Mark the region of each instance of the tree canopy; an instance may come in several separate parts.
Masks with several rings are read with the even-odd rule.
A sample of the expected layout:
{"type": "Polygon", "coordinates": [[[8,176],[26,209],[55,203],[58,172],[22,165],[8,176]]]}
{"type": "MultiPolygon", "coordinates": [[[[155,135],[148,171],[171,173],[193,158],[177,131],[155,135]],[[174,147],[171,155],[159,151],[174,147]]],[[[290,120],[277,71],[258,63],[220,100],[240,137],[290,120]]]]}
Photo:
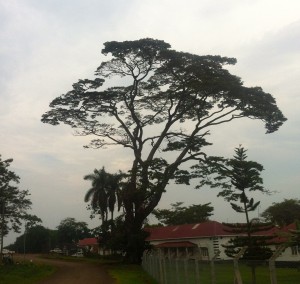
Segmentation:
{"type": "Polygon", "coordinates": [[[87,223],[78,221],[77,222],[75,218],[68,217],[68,218],[63,219],[57,227],[57,237],[59,245],[62,246],[68,244],[77,244],[79,240],[88,237],[90,237],[90,231],[87,225],[87,223]]]}
{"type": "Polygon", "coordinates": [[[296,199],[284,199],[284,201],[280,202],[274,203],[265,210],[261,215],[264,218],[268,221],[272,222],[280,226],[288,225],[298,220],[300,221],[300,200],[296,199]]]}
{"type": "Polygon", "coordinates": [[[161,224],[169,226],[170,225],[175,225],[188,224],[204,222],[208,220],[211,215],[214,209],[211,205],[211,203],[201,204],[194,204],[187,207],[186,206],[182,206],[183,202],[178,202],[174,204],[171,204],[172,208],[170,209],[155,209],[152,213],[158,220],[161,224]]]}
{"type": "MultiPolygon", "coordinates": [[[[161,40],[146,38],[141,40],[119,42],[113,41],[105,43],[101,54],[111,55],[109,60],[101,63],[96,71],[94,79],[82,79],[75,83],[72,90],[54,99],[50,104],[51,109],[42,116],[42,122],[56,125],[63,123],[71,126],[77,135],[92,135],[91,143],[85,147],[101,148],[117,145],[130,149],[132,153],[132,160],[128,170],[127,187],[124,187],[123,203],[128,234],[140,230],[145,219],[157,205],[171,178],[176,182],[188,184],[190,175],[182,166],[188,162],[204,161],[206,157],[204,147],[211,144],[207,139],[214,126],[245,118],[257,119],[264,122],[267,134],[276,131],[286,119],[278,108],[274,98],[259,87],[245,87],[240,78],[229,73],[223,66],[237,63],[234,58],[207,55],[203,56],[172,50],[170,45],[161,40]],[[106,87],[106,79],[111,84],[116,86],[106,87]]],[[[136,260],[139,256],[131,256],[136,260]]]]}
{"type": "Polygon", "coordinates": [[[102,223],[106,222],[108,219],[108,212],[110,212],[111,216],[110,220],[113,220],[116,202],[119,211],[122,204],[120,189],[120,184],[121,174],[113,174],[107,173],[104,168],[100,170],[95,169],[93,174],[89,174],[83,177],[86,180],[91,181],[92,185],[85,195],[84,200],[85,202],[89,202],[88,209],[92,210],[91,217],[93,217],[97,214],[101,215],[102,223]]]}
{"type": "Polygon", "coordinates": [[[0,224],[1,252],[3,247],[3,237],[8,234],[11,230],[18,233],[20,232],[22,221],[26,221],[32,223],[38,222],[41,220],[39,218],[33,215],[28,214],[28,210],[30,210],[32,203],[29,198],[30,194],[28,190],[23,190],[19,189],[17,185],[20,181],[20,177],[14,172],[9,169],[10,166],[13,161],[13,159],[2,160],[1,155],[0,156],[0,219],[1,217],[0,224]]]}
{"type": "Polygon", "coordinates": [[[25,249],[25,253],[48,253],[49,251],[57,246],[57,231],[48,229],[41,225],[37,225],[29,228],[25,233],[18,237],[16,239],[15,243],[9,246],[9,248],[19,253],[24,253],[24,247],[25,249]]]}

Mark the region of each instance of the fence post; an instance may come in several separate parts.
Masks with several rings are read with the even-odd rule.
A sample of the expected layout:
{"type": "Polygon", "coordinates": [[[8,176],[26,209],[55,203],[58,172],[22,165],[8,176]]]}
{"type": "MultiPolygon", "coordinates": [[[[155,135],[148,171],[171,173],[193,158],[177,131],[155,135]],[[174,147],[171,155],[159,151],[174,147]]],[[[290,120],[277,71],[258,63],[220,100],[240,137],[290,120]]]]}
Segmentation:
{"type": "Polygon", "coordinates": [[[196,283],[199,284],[200,284],[200,280],[199,267],[199,263],[197,258],[195,258],[195,267],[196,279],[196,283]]]}
{"type": "Polygon", "coordinates": [[[159,249],[159,257],[158,255],[159,263],[159,279],[161,284],[164,284],[164,278],[163,263],[161,262],[163,262],[162,258],[163,260],[162,256],[161,249],[159,249]]]}
{"type": "Polygon", "coordinates": [[[186,258],[185,257],[183,263],[184,261],[184,268],[185,282],[186,284],[190,284],[188,282],[188,259],[186,258]]]}
{"type": "Polygon", "coordinates": [[[162,283],[167,284],[168,284],[167,277],[167,270],[166,259],[164,256],[162,261],[163,265],[163,273],[164,277],[162,278],[164,278],[164,282],[162,283]]]}
{"type": "Polygon", "coordinates": [[[148,272],[148,263],[146,257],[147,259],[147,255],[145,250],[143,253],[142,260],[142,266],[144,270],[148,272]]]}
{"type": "Polygon", "coordinates": [[[277,284],[276,270],[275,265],[275,261],[278,256],[283,252],[286,247],[286,245],[285,244],[281,244],[283,245],[279,246],[270,258],[269,261],[269,266],[270,276],[271,284],[277,284]]]}
{"type": "Polygon", "coordinates": [[[234,261],[234,272],[235,276],[234,283],[237,284],[243,284],[239,269],[238,264],[238,262],[240,258],[245,252],[247,248],[248,247],[243,247],[239,252],[234,258],[233,263],[234,261]]]}
{"type": "Polygon", "coordinates": [[[177,257],[175,261],[176,270],[176,274],[177,284],[181,284],[180,281],[179,266],[178,261],[179,263],[179,258],[177,257]]]}
{"type": "Polygon", "coordinates": [[[159,283],[160,281],[160,274],[161,276],[160,270],[161,266],[160,268],[160,256],[158,252],[155,258],[156,266],[156,279],[159,283]]]}
{"type": "Polygon", "coordinates": [[[216,284],[215,268],[214,263],[214,262],[216,259],[220,254],[220,250],[219,250],[215,252],[215,254],[210,261],[210,265],[211,277],[211,284],[216,284]]]}

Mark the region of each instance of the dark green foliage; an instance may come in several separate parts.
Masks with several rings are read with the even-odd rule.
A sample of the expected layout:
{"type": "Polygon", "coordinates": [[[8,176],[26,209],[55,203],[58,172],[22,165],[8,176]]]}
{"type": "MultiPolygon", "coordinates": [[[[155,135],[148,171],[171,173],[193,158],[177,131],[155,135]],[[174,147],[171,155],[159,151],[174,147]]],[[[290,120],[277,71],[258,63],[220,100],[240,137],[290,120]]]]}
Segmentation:
{"type": "Polygon", "coordinates": [[[84,222],[79,222],[74,219],[76,218],[72,218],[68,217],[68,218],[63,219],[60,223],[57,228],[57,235],[59,246],[61,247],[64,245],[74,244],[76,245],[80,239],[86,238],[91,236],[90,231],[86,223],[84,222]]]}
{"type": "Polygon", "coordinates": [[[104,168],[100,170],[95,169],[93,174],[85,175],[84,179],[92,182],[92,186],[87,192],[84,199],[85,202],[90,202],[88,209],[92,210],[91,217],[95,217],[95,214],[99,214],[101,217],[103,223],[108,221],[108,212],[111,211],[111,220],[113,220],[113,216],[115,208],[116,202],[119,211],[122,203],[121,197],[120,186],[120,181],[122,177],[121,173],[117,174],[113,174],[107,173],[104,168]]]}
{"type": "Polygon", "coordinates": [[[249,213],[256,210],[260,203],[260,201],[255,202],[253,198],[249,197],[250,192],[258,191],[269,194],[269,191],[263,187],[263,181],[260,175],[263,170],[263,166],[256,162],[247,160],[246,150],[241,146],[235,149],[235,156],[231,159],[227,159],[214,157],[209,160],[206,166],[203,163],[196,167],[196,171],[202,171],[202,175],[206,174],[209,178],[201,182],[208,184],[213,187],[217,186],[223,188],[217,196],[222,196],[226,201],[230,202],[231,206],[236,212],[245,214],[246,224],[224,224],[229,227],[228,232],[238,236],[230,240],[230,242],[225,246],[225,252],[228,256],[233,257],[244,247],[248,247],[247,248],[242,258],[248,261],[252,269],[253,283],[255,283],[255,271],[256,267],[260,261],[268,259],[273,254],[269,247],[272,243],[273,236],[260,234],[261,232],[270,230],[274,225],[271,223],[262,223],[256,219],[250,220],[249,213]],[[213,175],[213,177],[208,176],[213,175]]]}
{"type": "Polygon", "coordinates": [[[167,226],[171,225],[175,225],[188,224],[204,222],[208,220],[213,213],[214,208],[210,204],[212,203],[193,205],[187,206],[189,207],[181,206],[184,202],[179,202],[170,205],[173,207],[170,209],[157,209],[152,212],[154,216],[158,219],[160,223],[167,226]]]}
{"type": "Polygon", "coordinates": [[[246,196],[246,190],[250,193],[254,191],[258,191],[265,194],[270,194],[270,191],[263,187],[263,180],[260,175],[263,170],[264,170],[262,165],[254,161],[248,161],[246,153],[248,151],[241,147],[235,149],[236,155],[231,159],[226,159],[219,157],[209,157],[205,163],[200,163],[196,166],[194,166],[195,171],[194,172],[195,175],[201,175],[203,178],[197,188],[207,185],[211,186],[213,188],[222,188],[222,189],[217,196],[222,197],[232,205],[236,211],[245,212],[246,209],[231,201],[240,201],[244,205],[248,206],[247,212],[254,211],[260,203],[258,202],[254,202],[254,200],[246,196]]]}
{"type": "Polygon", "coordinates": [[[268,221],[270,221],[280,226],[288,225],[292,223],[296,220],[300,220],[300,200],[296,199],[284,199],[284,201],[280,202],[274,203],[265,210],[261,215],[264,218],[268,221]]]}
{"type": "Polygon", "coordinates": [[[51,109],[42,116],[42,122],[56,125],[63,123],[71,126],[78,135],[91,135],[95,137],[88,147],[99,148],[115,145],[120,145],[132,151],[132,160],[128,174],[127,183],[122,190],[127,235],[138,234],[142,227],[144,221],[157,205],[170,180],[175,178],[176,182],[188,184],[192,176],[180,167],[187,162],[206,161],[206,155],[202,148],[211,144],[207,139],[213,126],[218,125],[246,117],[264,121],[267,134],[276,131],[286,119],[278,108],[273,97],[258,87],[249,88],[244,86],[240,78],[229,73],[223,66],[236,63],[236,59],[218,56],[202,56],[171,50],[169,44],[160,40],[148,39],[120,42],[106,42],[102,54],[111,54],[112,58],[108,61],[100,64],[95,73],[95,79],[78,81],[69,92],[54,99],[50,105],[51,109]],[[119,86],[104,88],[105,80],[122,76],[119,86]],[[165,154],[172,150],[172,155],[165,154]]]}
{"type": "Polygon", "coordinates": [[[25,253],[48,253],[52,249],[58,245],[57,238],[57,231],[51,230],[39,225],[26,229],[26,233],[18,237],[17,238],[14,244],[9,247],[13,250],[19,253],[24,253],[24,237],[25,239],[25,253]]]}
{"type": "Polygon", "coordinates": [[[273,244],[274,235],[268,234],[264,235],[265,232],[267,232],[274,227],[272,223],[260,223],[258,220],[254,219],[248,224],[241,224],[237,223],[235,224],[225,223],[223,224],[230,228],[228,230],[230,233],[238,235],[238,236],[230,240],[228,244],[224,245],[226,254],[231,257],[235,257],[242,247],[248,247],[241,259],[252,261],[260,261],[265,260],[270,258],[273,252],[270,248],[270,245],[273,244]]]}
{"type": "Polygon", "coordinates": [[[0,225],[1,251],[3,246],[3,237],[9,233],[9,231],[20,232],[22,221],[24,221],[31,225],[41,221],[38,217],[28,214],[27,212],[31,207],[32,202],[30,201],[29,196],[30,194],[28,190],[22,190],[17,187],[20,179],[19,176],[9,169],[11,162],[12,164],[13,159],[2,160],[0,154],[0,225]]]}
{"type": "Polygon", "coordinates": [[[130,263],[134,261],[131,257],[132,257],[132,254],[128,254],[128,250],[130,252],[134,251],[135,253],[133,255],[138,255],[139,259],[142,257],[142,253],[145,249],[149,249],[149,244],[144,240],[148,237],[149,233],[143,230],[138,231],[129,235],[127,232],[125,220],[124,215],[120,215],[114,220],[109,220],[105,222],[99,227],[94,230],[94,234],[98,235],[100,239],[101,244],[106,250],[110,250],[114,253],[121,253],[124,257],[124,261],[130,263]]]}

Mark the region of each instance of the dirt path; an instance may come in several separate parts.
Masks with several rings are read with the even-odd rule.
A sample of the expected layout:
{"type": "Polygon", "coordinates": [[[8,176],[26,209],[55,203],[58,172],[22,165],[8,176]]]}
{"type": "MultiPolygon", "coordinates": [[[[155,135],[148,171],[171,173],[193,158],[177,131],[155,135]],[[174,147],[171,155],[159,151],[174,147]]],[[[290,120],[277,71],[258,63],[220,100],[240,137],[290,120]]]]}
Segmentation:
{"type": "Polygon", "coordinates": [[[37,263],[43,263],[51,265],[57,267],[57,271],[52,275],[48,278],[44,280],[39,282],[39,284],[101,284],[113,284],[116,282],[108,274],[103,266],[96,264],[86,262],[82,261],[68,261],[52,259],[47,259],[41,258],[35,255],[27,255],[26,258],[33,261],[37,263]]]}

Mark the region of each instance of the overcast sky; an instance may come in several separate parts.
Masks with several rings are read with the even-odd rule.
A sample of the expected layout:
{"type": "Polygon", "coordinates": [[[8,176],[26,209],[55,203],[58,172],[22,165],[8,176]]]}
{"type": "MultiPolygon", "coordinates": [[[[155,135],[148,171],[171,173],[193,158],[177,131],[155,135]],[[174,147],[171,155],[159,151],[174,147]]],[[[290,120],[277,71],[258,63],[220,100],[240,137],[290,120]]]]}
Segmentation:
{"type": "MultiPolygon", "coordinates": [[[[12,168],[21,178],[20,187],[31,191],[32,213],[42,218],[44,226],[53,229],[66,217],[74,217],[79,221],[86,221],[92,229],[99,222],[89,220],[89,214],[83,201],[84,194],[90,186],[83,176],[104,165],[109,173],[126,168],[132,158],[121,147],[104,150],[87,150],[82,147],[89,142],[87,138],[73,136],[70,128],[66,126],[52,126],[40,122],[41,115],[49,109],[49,103],[56,97],[70,90],[72,85],[79,79],[92,78],[95,70],[105,58],[101,53],[104,42],[113,40],[117,41],[132,40],[149,37],[163,40],[171,44],[173,49],[202,55],[211,54],[237,58],[237,64],[229,68],[231,72],[241,77],[246,86],[260,86],[275,97],[278,105],[288,120],[276,133],[267,135],[262,122],[245,120],[215,129],[212,136],[213,143],[208,152],[231,157],[235,148],[240,144],[249,149],[248,157],[263,164],[265,168],[263,175],[265,186],[276,193],[270,196],[256,195],[261,202],[261,212],[274,202],[279,202],[286,198],[299,198],[300,170],[299,154],[300,96],[300,0],[184,0],[113,0],[109,1],[93,0],[0,0],[0,153],[3,159],[14,158],[12,168]]],[[[158,206],[165,209],[177,201],[183,201],[186,205],[211,202],[215,209],[214,219],[218,221],[241,221],[245,217],[236,215],[229,205],[220,198],[216,198],[217,190],[206,189],[196,190],[192,187],[170,185],[158,206]]],[[[15,235],[11,234],[5,241],[5,245],[15,240],[15,235]]]]}

